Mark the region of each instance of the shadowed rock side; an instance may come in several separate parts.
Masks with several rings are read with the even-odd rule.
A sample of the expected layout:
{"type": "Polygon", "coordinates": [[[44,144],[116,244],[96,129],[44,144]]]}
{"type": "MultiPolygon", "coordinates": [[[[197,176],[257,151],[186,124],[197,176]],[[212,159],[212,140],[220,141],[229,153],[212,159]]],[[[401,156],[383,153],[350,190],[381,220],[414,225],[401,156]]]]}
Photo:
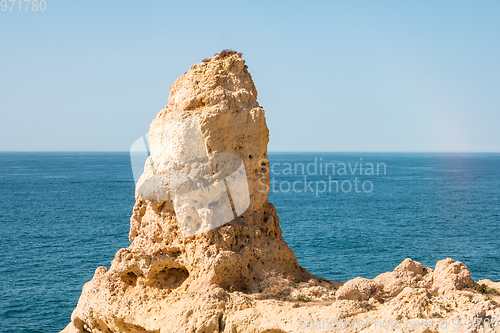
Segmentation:
{"type": "MultiPolygon", "coordinates": [[[[160,111],[150,126],[150,148],[153,167],[146,166],[143,176],[153,176],[153,169],[161,171],[165,166],[158,162],[167,159],[172,149],[161,134],[164,126],[192,116],[197,117],[208,154],[226,153],[238,155],[243,159],[250,198],[249,208],[240,216],[227,224],[189,237],[182,236],[170,196],[168,200],[146,200],[137,192],[131,222],[129,247],[118,251],[108,271],[105,267],[97,268],[92,280],[85,284],[70,323],[62,332],[160,332],[235,333],[244,332],[261,333],[296,332],[322,324],[321,331],[340,331],[325,324],[334,318],[346,322],[373,318],[402,321],[427,318],[435,325],[445,318],[471,317],[476,318],[500,318],[499,296],[500,284],[487,280],[474,282],[464,264],[448,259],[438,262],[434,271],[408,258],[392,272],[382,274],[372,280],[357,278],[345,283],[318,278],[299,266],[294,253],[283,240],[276,210],[272,204],[267,202],[269,178],[264,171],[269,167],[267,160],[268,131],[263,110],[257,102],[257,91],[240,53],[224,51],[194,66],[172,85],[166,108],[160,111]]],[[[357,329],[351,327],[341,331],[378,331],[374,323],[357,329]]],[[[477,331],[488,330],[483,324],[477,331]]]]}

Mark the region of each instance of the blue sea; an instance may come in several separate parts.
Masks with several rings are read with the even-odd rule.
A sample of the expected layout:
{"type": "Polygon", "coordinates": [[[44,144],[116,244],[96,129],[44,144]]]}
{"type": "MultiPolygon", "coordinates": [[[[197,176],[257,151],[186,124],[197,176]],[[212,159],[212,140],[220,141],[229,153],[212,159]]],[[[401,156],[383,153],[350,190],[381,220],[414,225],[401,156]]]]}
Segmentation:
{"type": "MultiPolygon", "coordinates": [[[[488,278],[500,282],[500,154],[307,153],[269,153],[272,168],[268,170],[272,180],[269,199],[277,208],[284,238],[295,251],[300,264],[316,275],[343,281],[359,276],[370,278],[392,269],[408,256],[433,268],[437,260],[449,257],[464,262],[469,268],[474,279],[488,278]]],[[[97,266],[109,266],[117,250],[128,246],[129,219],[134,202],[134,184],[128,153],[0,153],[0,275],[0,332],[58,332],[66,326],[77,303],[83,284],[91,279],[97,266]]]]}

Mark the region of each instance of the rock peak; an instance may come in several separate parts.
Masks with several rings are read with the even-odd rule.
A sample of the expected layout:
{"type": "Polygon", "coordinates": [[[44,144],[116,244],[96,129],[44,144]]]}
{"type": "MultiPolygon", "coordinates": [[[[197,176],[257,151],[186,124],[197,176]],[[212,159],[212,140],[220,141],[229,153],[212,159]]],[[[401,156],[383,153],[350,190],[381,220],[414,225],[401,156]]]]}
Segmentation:
{"type": "Polygon", "coordinates": [[[221,53],[217,53],[211,58],[206,58],[202,61],[204,62],[208,62],[212,60],[217,60],[222,59],[235,55],[239,57],[240,58],[242,57],[242,53],[231,49],[225,49],[220,52],[221,53]]]}
{"type": "Polygon", "coordinates": [[[234,110],[243,109],[251,109],[258,106],[257,99],[257,91],[254,84],[245,62],[241,57],[241,53],[235,51],[225,50],[214,56],[192,66],[189,71],[177,79],[171,87],[167,105],[163,112],[160,111],[159,116],[165,113],[170,113],[181,118],[205,107],[210,107],[218,104],[222,104],[234,110]]]}

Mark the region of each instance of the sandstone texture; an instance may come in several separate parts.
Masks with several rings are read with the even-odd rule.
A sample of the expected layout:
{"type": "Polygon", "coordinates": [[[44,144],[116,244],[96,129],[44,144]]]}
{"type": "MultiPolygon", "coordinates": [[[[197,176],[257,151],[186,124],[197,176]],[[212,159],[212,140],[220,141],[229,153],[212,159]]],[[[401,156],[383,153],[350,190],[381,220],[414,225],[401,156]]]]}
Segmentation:
{"type": "MultiPolygon", "coordinates": [[[[314,276],[298,265],[295,255],[283,239],[276,210],[267,200],[269,187],[267,148],[269,137],[263,108],[257,103],[257,91],[241,55],[233,51],[224,51],[193,66],[172,85],[167,106],[157,114],[150,127],[150,157],[138,182],[130,229],[130,246],[117,252],[109,270],[104,267],[97,268],[92,280],[85,284],[70,323],[62,333],[108,333],[112,332],[141,333],[193,332],[208,333],[352,332],[412,331],[421,332],[500,332],[500,284],[487,280],[475,282],[464,264],[448,259],[440,261],[432,269],[410,259],[405,260],[391,272],[384,273],[371,280],[359,277],[344,283],[314,276]],[[185,196],[196,192],[200,185],[209,186],[229,175],[218,169],[216,156],[238,156],[245,170],[238,169],[239,161],[233,169],[246,176],[247,182],[232,188],[228,196],[232,206],[217,205],[210,207],[184,204],[185,196]],[[480,320],[479,324],[455,328],[452,321],[455,317],[480,320]],[[374,320],[399,322],[402,326],[387,330],[374,320]],[[181,222],[201,219],[193,230],[181,222]],[[415,320],[428,321],[429,327],[416,327],[415,320]],[[227,223],[222,223],[226,217],[229,206],[234,214],[227,223]],[[166,128],[177,133],[174,139],[165,134],[166,128]],[[238,201],[238,197],[248,198],[248,202],[238,201]],[[336,327],[334,323],[342,323],[344,327],[336,327]],[[167,178],[172,174],[184,176],[167,178]]],[[[225,192],[216,189],[209,193],[201,193],[198,198],[212,198],[219,203],[226,199],[225,192]]]]}

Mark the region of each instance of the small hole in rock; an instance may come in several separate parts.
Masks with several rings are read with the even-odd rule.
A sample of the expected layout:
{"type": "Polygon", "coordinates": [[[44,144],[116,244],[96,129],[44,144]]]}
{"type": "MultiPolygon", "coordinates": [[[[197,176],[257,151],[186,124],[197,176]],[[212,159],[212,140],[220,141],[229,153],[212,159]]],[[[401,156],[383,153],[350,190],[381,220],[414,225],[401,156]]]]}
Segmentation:
{"type": "Polygon", "coordinates": [[[148,281],[148,285],[154,287],[161,289],[173,289],[177,288],[182,285],[183,282],[189,277],[189,273],[186,268],[182,267],[177,268],[165,268],[152,277],[153,278],[148,281]]]}
{"type": "Polygon", "coordinates": [[[124,275],[121,276],[121,280],[128,285],[135,286],[137,282],[137,275],[133,272],[129,272],[124,275]]]}

